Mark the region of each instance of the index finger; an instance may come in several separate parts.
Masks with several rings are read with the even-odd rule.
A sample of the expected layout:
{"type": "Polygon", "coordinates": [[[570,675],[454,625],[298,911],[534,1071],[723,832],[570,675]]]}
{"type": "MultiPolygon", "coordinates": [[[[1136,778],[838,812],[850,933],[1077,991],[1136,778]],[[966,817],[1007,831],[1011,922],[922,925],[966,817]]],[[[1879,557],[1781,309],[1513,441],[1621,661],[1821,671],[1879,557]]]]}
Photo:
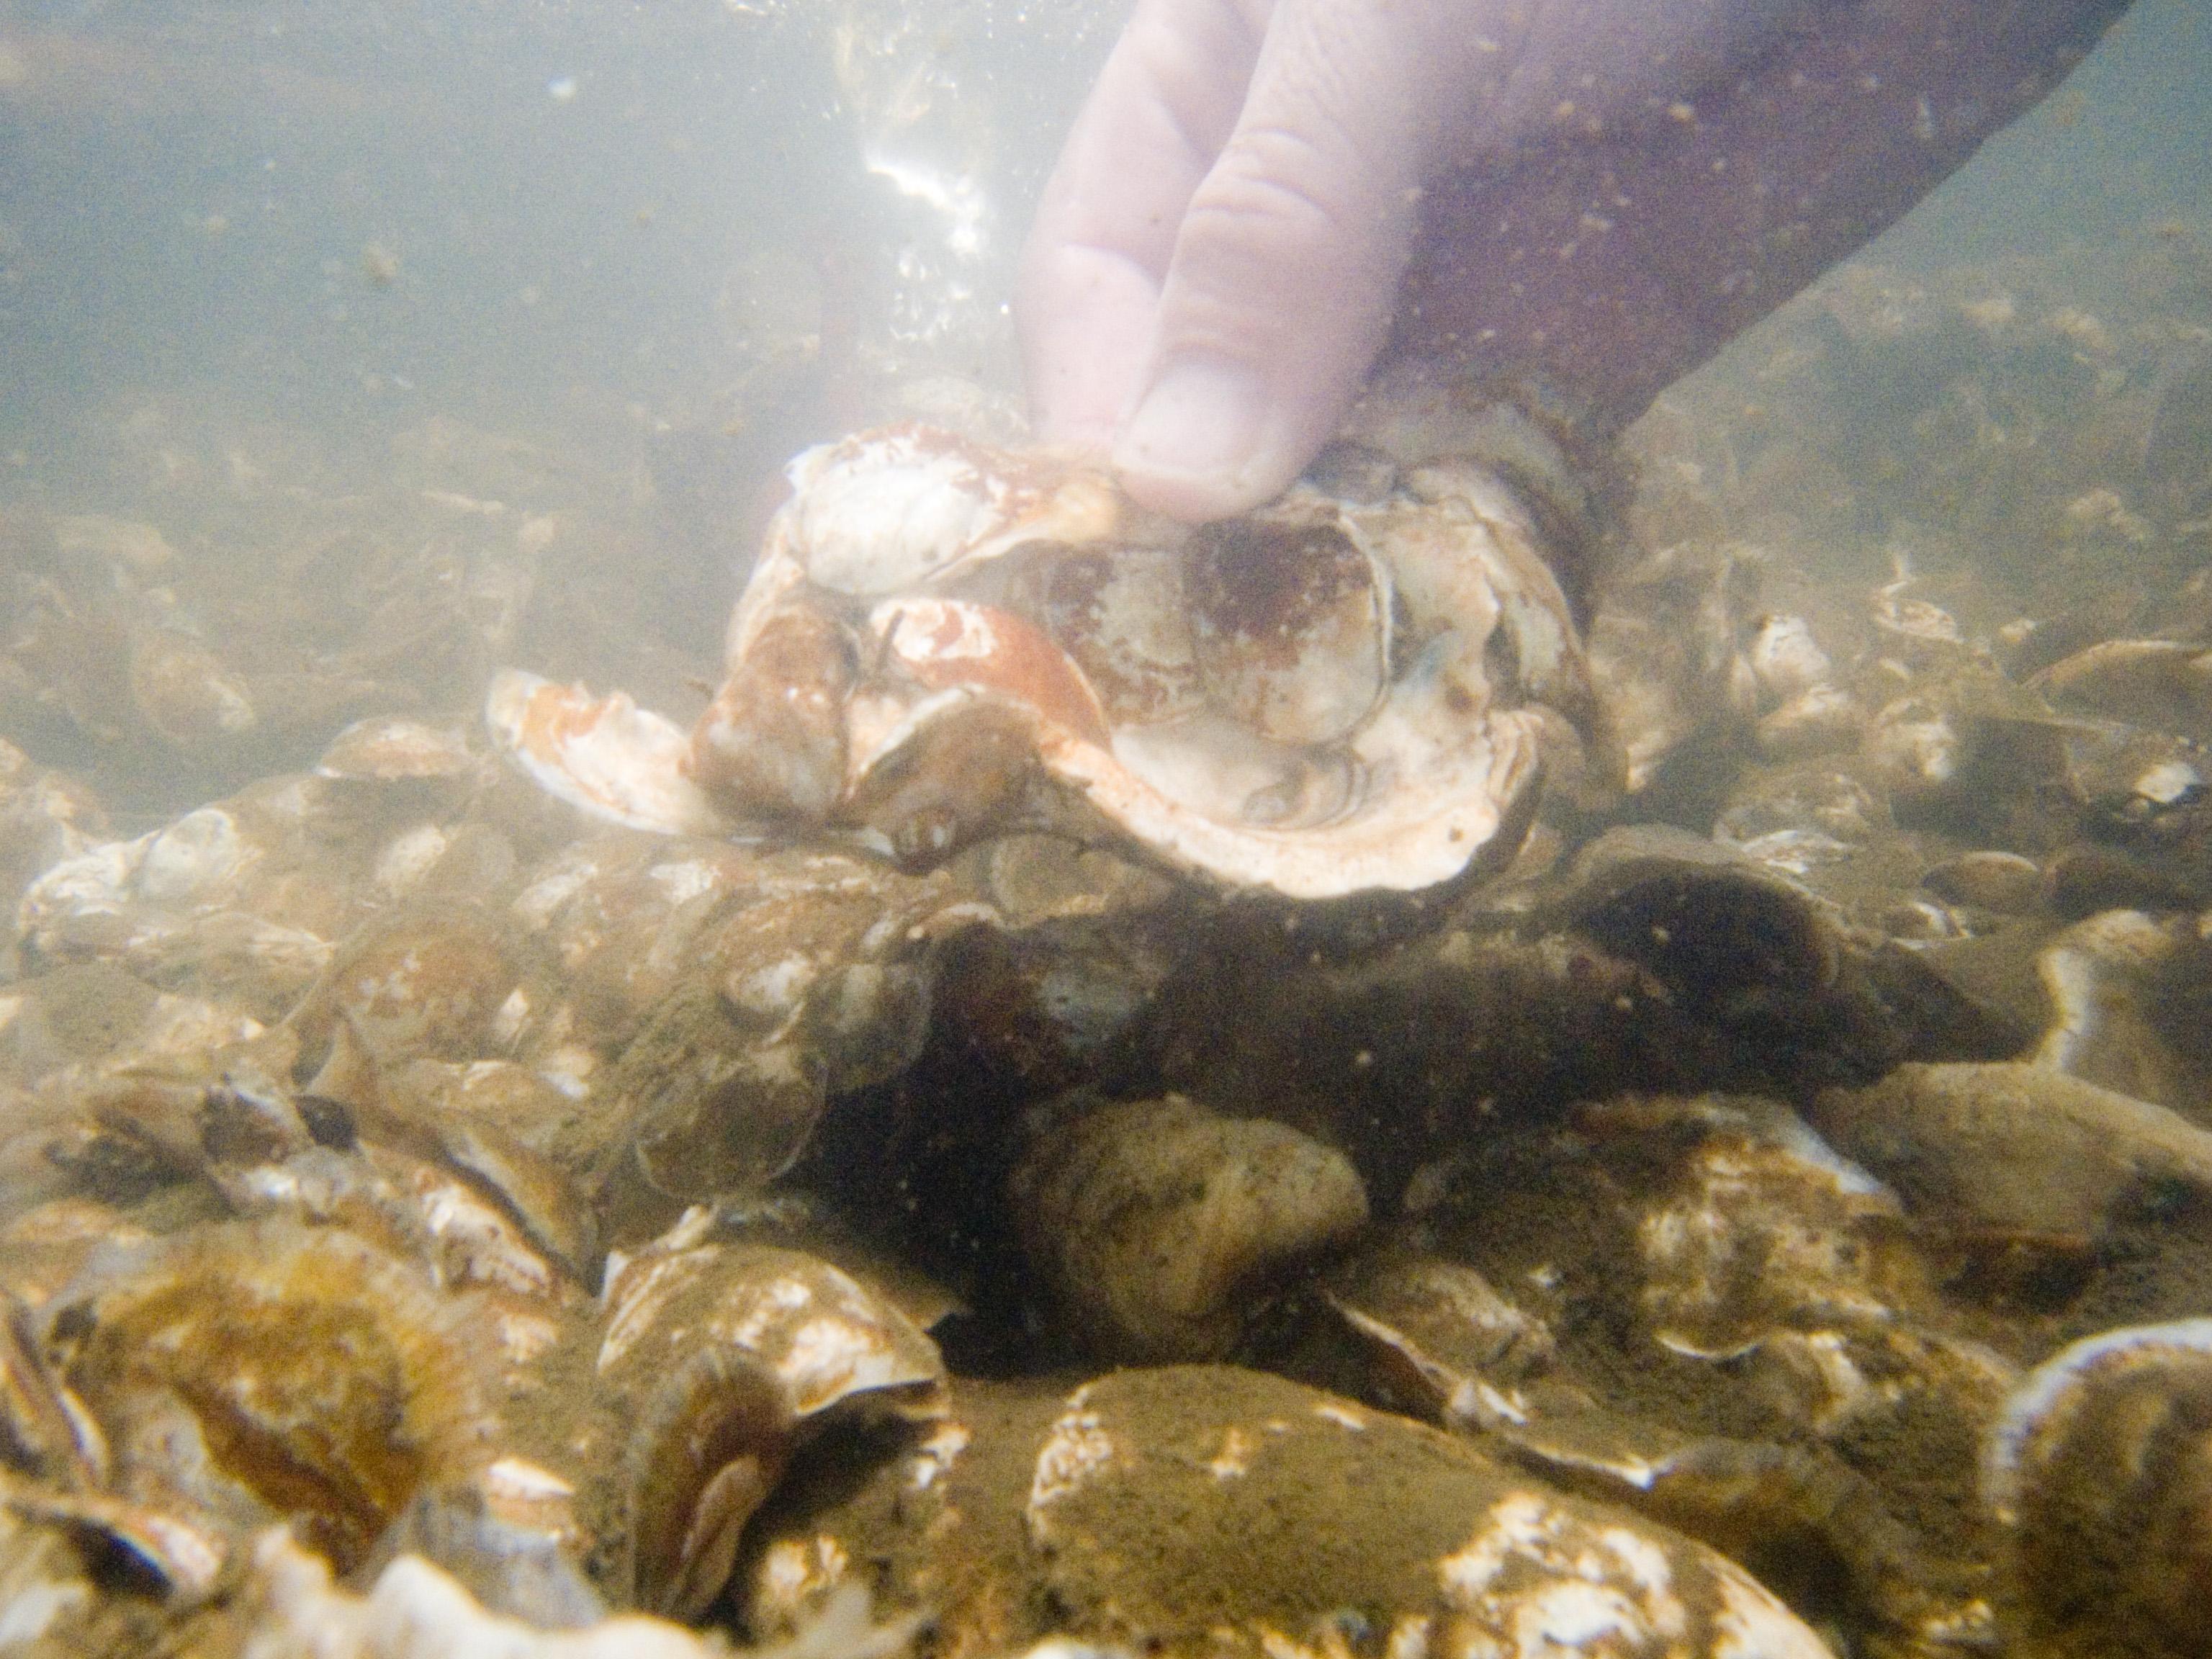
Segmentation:
{"type": "Polygon", "coordinates": [[[1133,399],[1151,349],[1161,291],[1185,210],[1237,123],[1273,0],[1141,0],[1075,123],[1040,203],[1018,272],[1014,304],[1033,421],[1042,439],[1105,449],[1133,399]]]}

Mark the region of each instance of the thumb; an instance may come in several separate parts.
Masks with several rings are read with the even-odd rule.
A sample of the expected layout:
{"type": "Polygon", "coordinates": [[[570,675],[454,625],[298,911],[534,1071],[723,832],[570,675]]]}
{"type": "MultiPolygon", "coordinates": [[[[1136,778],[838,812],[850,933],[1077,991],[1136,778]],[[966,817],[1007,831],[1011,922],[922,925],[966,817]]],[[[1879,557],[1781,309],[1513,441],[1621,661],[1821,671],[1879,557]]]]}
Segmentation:
{"type": "Polygon", "coordinates": [[[1411,246],[1419,179],[1436,143],[1425,122],[1441,105],[1451,6],[1440,0],[1285,0],[1274,9],[1236,129],[1193,195],[1179,229],[1162,290],[1151,359],[1113,454],[1126,488],[1146,506],[1194,522],[1244,511],[1284,489],[1337,430],[1388,334],[1396,289],[1411,246]]]}

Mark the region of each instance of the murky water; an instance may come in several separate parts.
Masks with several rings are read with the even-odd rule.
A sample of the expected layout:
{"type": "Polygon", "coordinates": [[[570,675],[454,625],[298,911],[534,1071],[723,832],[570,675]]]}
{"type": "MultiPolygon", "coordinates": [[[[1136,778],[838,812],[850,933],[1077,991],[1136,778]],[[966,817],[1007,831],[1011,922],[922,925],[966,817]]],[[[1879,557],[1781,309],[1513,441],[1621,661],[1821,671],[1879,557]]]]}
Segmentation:
{"type": "Polygon", "coordinates": [[[1121,17],[1118,5],[787,0],[460,6],[0,3],[0,1649],[276,1654],[462,1652],[631,1609],[811,1655],[1018,1653],[1056,1635],[1133,1652],[1409,1659],[1436,1653],[2202,1654],[2212,1224],[2212,15],[2146,0],[2076,76],[1898,227],[1659,400],[1613,464],[1484,427],[1412,455],[1369,428],[1295,504],[1200,538],[1122,519],[1095,476],[1024,460],[1007,292],[1030,203],[1121,17]],[[965,436],[864,442],[783,482],[800,450],[902,420],[965,436]]]}

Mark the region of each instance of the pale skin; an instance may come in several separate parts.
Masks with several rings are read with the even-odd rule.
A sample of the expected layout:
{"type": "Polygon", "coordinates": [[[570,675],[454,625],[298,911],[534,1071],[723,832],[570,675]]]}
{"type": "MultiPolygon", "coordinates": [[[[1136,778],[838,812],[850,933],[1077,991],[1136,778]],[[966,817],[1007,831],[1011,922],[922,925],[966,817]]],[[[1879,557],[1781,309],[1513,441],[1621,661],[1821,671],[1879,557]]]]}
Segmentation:
{"type": "Polygon", "coordinates": [[[1493,375],[1538,376],[1611,430],[1664,384],[1896,216],[2070,68],[2126,0],[1141,0],[1077,120],[1041,202],[1018,279],[1016,305],[1036,428],[1046,441],[1108,454],[1133,496],[1193,522],[1243,511],[1279,493],[1331,437],[1382,354],[1449,358],[1493,375]]]}

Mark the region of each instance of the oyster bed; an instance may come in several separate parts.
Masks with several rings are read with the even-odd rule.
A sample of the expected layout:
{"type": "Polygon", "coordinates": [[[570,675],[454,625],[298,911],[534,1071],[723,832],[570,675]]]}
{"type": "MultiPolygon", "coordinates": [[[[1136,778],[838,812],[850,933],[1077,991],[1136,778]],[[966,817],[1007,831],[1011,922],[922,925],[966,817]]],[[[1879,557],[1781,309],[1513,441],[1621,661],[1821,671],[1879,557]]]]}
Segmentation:
{"type": "Polygon", "coordinates": [[[962,574],[849,569],[789,511],[752,580],[712,702],[713,623],[735,592],[656,526],[623,467],[430,422],[367,483],[177,413],[131,421],[106,485],[19,492],[1,509],[0,864],[18,921],[0,994],[0,1634],[26,1651],[285,1655],[770,1652],[834,1659],[1086,1650],[1234,1656],[2206,1654],[2212,1541],[2212,256],[2179,229],[2129,257],[1923,276],[1847,268],[1644,421],[1608,536],[1598,484],[1524,434],[1462,424],[1441,455],[1376,415],[1299,495],[1238,532],[1327,567],[1288,666],[1200,543],[1188,587],[1146,588],[1184,545],[1159,527],[1107,531],[1095,480],[962,574]],[[1450,845],[1395,885],[1344,824],[1397,826],[1404,780],[1460,796],[1450,845]],[[1048,663],[1050,695],[925,662],[902,641],[945,619],[1048,663]],[[1470,600],[1408,550],[1444,520],[1492,538],[1470,600]],[[1160,756],[1234,714],[1267,740],[1250,775],[1160,756]],[[1072,569],[1120,607],[1150,632],[1071,632],[1056,599],[1072,569]],[[1003,556],[1048,521],[1059,565],[1003,556]]]}

